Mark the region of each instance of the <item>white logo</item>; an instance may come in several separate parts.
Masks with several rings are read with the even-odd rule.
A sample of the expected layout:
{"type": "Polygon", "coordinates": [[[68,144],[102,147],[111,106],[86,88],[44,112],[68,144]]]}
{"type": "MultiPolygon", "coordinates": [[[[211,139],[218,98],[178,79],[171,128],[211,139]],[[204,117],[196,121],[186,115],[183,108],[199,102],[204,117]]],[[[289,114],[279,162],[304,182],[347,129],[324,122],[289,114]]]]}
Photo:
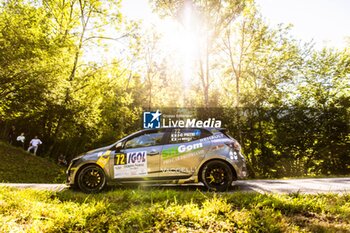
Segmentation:
{"type": "Polygon", "coordinates": [[[183,153],[183,152],[187,152],[195,149],[202,148],[203,146],[203,144],[201,143],[195,143],[197,144],[187,145],[188,146],[182,145],[178,147],[178,152],[183,153]]]}
{"type": "Polygon", "coordinates": [[[143,115],[144,120],[143,123],[143,127],[146,128],[160,128],[160,116],[163,114],[161,114],[158,109],[156,112],[144,112],[143,115]]]}
{"type": "Polygon", "coordinates": [[[220,128],[221,126],[221,121],[214,118],[209,118],[209,119],[204,121],[200,120],[192,119],[182,120],[178,120],[174,121],[170,119],[167,120],[163,118],[162,126],[166,128],[167,127],[195,127],[199,128],[206,127],[211,127],[220,128]]]}

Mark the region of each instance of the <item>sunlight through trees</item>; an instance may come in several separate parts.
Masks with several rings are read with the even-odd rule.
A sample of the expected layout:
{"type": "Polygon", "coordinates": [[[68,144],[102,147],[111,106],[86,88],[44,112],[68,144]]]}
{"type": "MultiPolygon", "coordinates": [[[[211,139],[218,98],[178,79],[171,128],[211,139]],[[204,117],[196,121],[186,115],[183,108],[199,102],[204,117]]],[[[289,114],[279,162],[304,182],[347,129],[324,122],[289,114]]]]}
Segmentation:
{"type": "Polygon", "coordinates": [[[143,110],[153,110],[164,107],[180,107],[212,109],[221,119],[232,135],[241,141],[244,152],[247,156],[252,176],[261,177],[296,176],[326,174],[348,174],[350,170],[349,120],[350,108],[350,54],[348,49],[341,50],[325,48],[321,50],[315,49],[312,43],[297,40],[290,33],[290,25],[269,26],[252,0],[219,1],[215,0],[176,0],[172,1],[154,0],[150,1],[153,10],[165,23],[162,28],[158,25],[150,25],[146,22],[130,20],[121,13],[121,2],[110,0],[40,0],[26,1],[0,0],[0,137],[5,138],[12,125],[32,136],[39,134],[44,139],[43,150],[46,156],[55,157],[62,153],[71,158],[88,149],[109,143],[140,128],[140,120],[143,110]]]}

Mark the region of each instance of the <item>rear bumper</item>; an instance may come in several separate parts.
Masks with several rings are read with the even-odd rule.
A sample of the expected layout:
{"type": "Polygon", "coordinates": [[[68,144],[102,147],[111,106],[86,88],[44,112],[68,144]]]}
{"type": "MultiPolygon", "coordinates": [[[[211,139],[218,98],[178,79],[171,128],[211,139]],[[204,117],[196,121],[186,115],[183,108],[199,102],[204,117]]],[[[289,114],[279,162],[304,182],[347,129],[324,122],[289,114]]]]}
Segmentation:
{"type": "Polygon", "coordinates": [[[246,164],[244,163],[241,168],[239,172],[237,174],[237,178],[240,179],[246,179],[248,176],[248,170],[246,164]]]}

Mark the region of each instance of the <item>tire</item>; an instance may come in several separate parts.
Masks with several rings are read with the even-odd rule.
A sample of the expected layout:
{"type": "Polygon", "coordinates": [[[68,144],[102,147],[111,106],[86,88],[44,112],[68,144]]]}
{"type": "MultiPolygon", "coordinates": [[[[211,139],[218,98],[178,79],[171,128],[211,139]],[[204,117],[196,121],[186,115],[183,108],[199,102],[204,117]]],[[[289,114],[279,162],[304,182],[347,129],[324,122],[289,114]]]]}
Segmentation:
{"type": "Polygon", "coordinates": [[[104,171],[99,166],[95,165],[89,165],[85,167],[79,172],[77,181],[79,189],[84,192],[87,193],[96,193],[101,191],[106,185],[106,177],[104,171]]]}
{"type": "Polygon", "coordinates": [[[208,190],[215,191],[226,191],[232,185],[233,179],[233,174],[231,169],[228,164],[222,161],[216,160],[212,161],[210,161],[204,165],[204,166],[200,175],[201,175],[201,179],[204,184],[208,189],[208,190]]]}

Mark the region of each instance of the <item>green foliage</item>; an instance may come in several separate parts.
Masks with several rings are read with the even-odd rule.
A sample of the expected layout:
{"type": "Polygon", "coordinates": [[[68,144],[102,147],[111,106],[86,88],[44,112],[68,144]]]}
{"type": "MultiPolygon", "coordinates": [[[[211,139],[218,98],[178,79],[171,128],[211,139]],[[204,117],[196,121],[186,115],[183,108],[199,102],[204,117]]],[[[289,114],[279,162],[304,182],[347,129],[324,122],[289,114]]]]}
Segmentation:
{"type": "Polygon", "coordinates": [[[189,60],[178,54],[175,48],[164,49],[161,44],[164,35],[156,28],[139,22],[129,22],[120,12],[120,1],[84,0],[2,1],[0,10],[0,137],[5,138],[12,125],[16,126],[16,133],[25,132],[27,139],[37,135],[43,140],[42,153],[52,158],[62,153],[69,159],[84,151],[111,143],[141,128],[142,111],[168,107],[216,107],[220,109],[205,109],[197,115],[204,119],[208,116],[221,120],[232,135],[241,142],[252,177],[267,177],[348,174],[350,169],[349,146],[349,100],[350,52],[331,49],[316,50],[310,43],[302,44],[290,35],[290,26],[281,25],[269,27],[253,1],[151,1],[154,10],[162,16],[171,18],[196,35],[196,55],[190,80],[184,78],[184,67],[189,60]],[[109,48],[116,54],[113,60],[104,59],[92,62],[87,59],[88,52],[109,48]],[[193,25],[185,25],[185,10],[190,10],[196,18],[193,25]],[[119,52],[111,44],[123,42],[119,52]]]}
{"type": "Polygon", "coordinates": [[[58,61],[58,57],[65,59],[64,51],[55,44],[52,37],[52,30],[49,25],[47,14],[43,9],[13,1],[9,1],[9,3],[4,5],[0,14],[0,82],[0,93],[1,97],[0,104],[0,115],[3,120],[12,120],[21,117],[27,117],[41,111],[45,104],[45,101],[52,95],[51,90],[57,81],[57,73],[63,71],[61,65],[58,61]]]}
{"type": "Polygon", "coordinates": [[[10,230],[32,232],[65,232],[78,231],[101,232],[163,232],[167,231],[188,232],[289,232],[313,232],[317,231],[336,232],[346,232],[350,225],[349,219],[350,215],[349,195],[326,194],[312,195],[291,194],[287,195],[247,193],[240,192],[232,193],[209,193],[198,191],[176,191],[169,188],[139,188],[118,189],[95,195],[89,195],[73,192],[69,190],[57,193],[47,191],[19,190],[4,188],[0,189],[0,231],[6,231],[10,230]]]}
{"type": "Polygon", "coordinates": [[[138,105],[132,107],[133,99],[124,87],[126,79],[125,68],[118,63],[112,64],[87,62],[83,60],[84,51],[97,46],[102,47],[106,44],[100,40],[116,41],[119,39],[104,35],[105,31],[111,28],[118,30],[121,38],[132,32],[134,23],[128,28],[129,32],[123,32],[122,18],[119,11],[120,1],[87,1],[43,1],[39,3],[20,1],[2,1],[3,7],[0,13],[0,85],[0,112],[1,120],[0,124],[3,128],[2,134],[5,135],[9,124],[16,125],[18,131],[24,131],[28,139],[38,134],[44,141],[43,150],[47,154],[54,157],[61,153],[71,158],[77,154],[102,142],[111,142],[124,135],[126,130],[134,129],[134,124],[137,119],[138,105]]]}
{"type": "Polygon", "coordinates": [[[231,135],[236,138],[241,138],[243,152],[247,158],[251,177],[292,177],[326,175],[345,175],[349,174],[350,165],[349,150],[349,114],[346,108],[342,108],[330,107],[323,110],[315,108],[310,108],[297,106],[281,107],[270,108],[255,108],[219,109],[218,112],[224,112],[223,119],[232,119],[226,121],[224,126],[228,129],[231,135]]]}
{"type": "Polygon", "coordinates": [[[350,54],[346,50],[342,51],[338,51],[333,49],[328,49],[324,48],[323,50],[313,52],[305,59],[305,63],[300,71],[301,75],[299,79],[294,81],[297,87],[296,94],[298,97],[296,103],[302,106],[307,106],[322,109],[326,109],[330,107],[348,108],[350,96],[349,97],[350,85],[349,81],[350,69],[350,54]]]}

